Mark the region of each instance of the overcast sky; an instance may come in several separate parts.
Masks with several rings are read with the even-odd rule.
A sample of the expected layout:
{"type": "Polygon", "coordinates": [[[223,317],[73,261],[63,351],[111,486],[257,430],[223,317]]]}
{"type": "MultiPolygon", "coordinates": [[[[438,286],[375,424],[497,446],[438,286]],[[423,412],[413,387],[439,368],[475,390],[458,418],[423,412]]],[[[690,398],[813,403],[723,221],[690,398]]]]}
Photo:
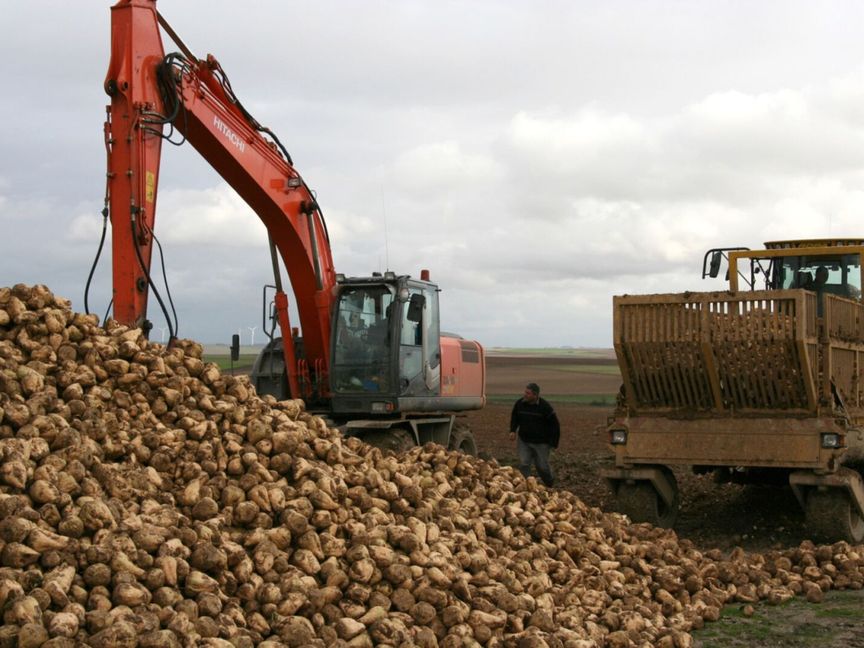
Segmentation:
{"type": "MultiPolygon", "coordinates": [[[[215,54],[242,102],[259,121],[277,133],[317,196],[327,218],[337,271],[357,275],[388,269],[417,276],[426,267],[442,289],[442,327],[492,346],[611,346],[611,295],[711,289],[700,277],[704,251],[717,246],[760,247],[763,241],[797,237],[864,236],[864,4],[858,2],[760,1],[421,1],[399,0],[311,1],[161,0],[157,7],[196,55],[215,54]]],[[[108,96],[101,90],[109,58],[110,1],[4,2],[0,74],[6,85],[0,96],[0,285],[43,283],[84,311],[84,286],[99,240],[105,168],[102,128],[108,96]]],[[[265,231],[258,219],[189,145],[164,148],[156,231],[165,249],[168,278],[180,319],[180,335],[204,342],[226,342],[240,329],[243,343],[261,342],[261,288],[273,282],[265,231]]],[[[103,314],[110,299],[110,247],[97,270],[90,296],[90,309],[103,314]]],[[[153,337],[159,341],[165,321],[152,303],[153,337]]]]}

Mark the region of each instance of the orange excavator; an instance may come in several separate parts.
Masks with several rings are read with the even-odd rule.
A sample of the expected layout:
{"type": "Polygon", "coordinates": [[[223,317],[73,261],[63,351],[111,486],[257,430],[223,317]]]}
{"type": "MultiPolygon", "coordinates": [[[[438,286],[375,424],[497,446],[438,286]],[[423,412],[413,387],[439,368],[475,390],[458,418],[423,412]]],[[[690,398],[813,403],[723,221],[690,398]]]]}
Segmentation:
{"type": "Polygon", "coordinates": [[[257,214],[268,231],[274,284],[264,289],[270,341],[255,363],[251,377],[259,393],[269,393],[278,398],[303,398],[311,410],[327,415],[344,432],[393,449],[431,442],[475,454],[477,448],[469,429],[456,421],[456,412],[481,408],[485,402],[485,357],[481,344],[439,331],[438,289],[424,269],[419,279],[390,272],[350,278],[335,272],[326,224],[320,206],[279,138],[253,118],[236,96],[224,70],[214,57],[196,58],[157,11],[155,0],[121,0],[111,8],[111,58],[104,86],[111,99],[104,130],[108,161],[105,219],[111,218],[113,265],[113,316],[118,322],[149,331],[148,298],[152,292],[166,316],[172,339],[176,331],[165,302],[151,275],[157,195],[162,143],[188,141],[257,214]],[[289,298],[282,285],[280,258],[290,280],[300,321],[295,329],[289,319],[289,298]],[[165,55],[159,25],[181,51],[165,55]]]}

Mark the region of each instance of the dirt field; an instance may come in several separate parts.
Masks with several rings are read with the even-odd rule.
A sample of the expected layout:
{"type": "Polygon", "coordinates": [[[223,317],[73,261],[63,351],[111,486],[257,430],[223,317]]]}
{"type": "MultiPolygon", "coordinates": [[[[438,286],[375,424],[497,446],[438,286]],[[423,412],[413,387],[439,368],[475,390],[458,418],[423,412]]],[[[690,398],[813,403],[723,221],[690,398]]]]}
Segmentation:
{"type": "MultiPolygon", "coordinates": [[[[618,392],[620,381],[612,358],[599,359],[490,356],[488,360],[487,392],[491,402],[483,411],[467,413],[466,417],[476,436],[479,451],[505,465],[516,465],[515,443],[508,441],[509,420],[512,403],[528,381],[538,382],[543,394],[555,407],[562,425],[561,445],[551,458],[557,477],[556,487],[570,490],[589,504],[609,511],[610,498],[605,482],[599,475],[599,467],[612,462],[603,429],[613,407],[581,405],[575,402],[574,395],[610,395],[618,392]]],[[[681,511],[675,528],[680,537],[690,539],[699,547],[729,550],[736,546],[755,551],[795,546],[808,537],[803,528],[803,514],[789,487],[717,485],[710,476],[695,476],[690,471],[680,470],[676,472],[681,494],[681,511]]],[[[759,613],[751,619],[743,619],[732,610],[719,624],[709,624],[705,631],[696,634],[696,646],[826,646],[831,647],[864,646],[863,641],[850,637],[864,635],[864,621],[860,613],[863,598],[859,593],[840,593],[820,606],[808,606],[804,603],[778,608],[758,607],[759,613]],[[859,611],[850,617],[843,616],[847,608],[859,611]]]]}
{"type": "Polygon", "coordinates": [[[512,394],[521,394],[526,382],[531,381],[540,384],[545,395],[584,395],[615,394],[619,389],[621,383],[614,357],[599,358],[591,357],[537,357],[489,355],[487,359],[487,394],[493,397],[512,394]]]}

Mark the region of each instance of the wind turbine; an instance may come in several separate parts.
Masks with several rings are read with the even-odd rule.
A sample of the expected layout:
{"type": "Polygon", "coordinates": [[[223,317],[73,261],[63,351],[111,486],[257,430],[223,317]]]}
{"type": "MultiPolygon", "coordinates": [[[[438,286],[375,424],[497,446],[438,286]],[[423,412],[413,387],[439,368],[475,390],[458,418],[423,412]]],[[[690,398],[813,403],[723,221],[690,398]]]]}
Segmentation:
{"type": "Polygon", "coordinates": [[[255,331],[257,328],[257,326],[253,327],[246,327],[249,329],[250,333],[250,346],[254,346],[254,337],[255,331]]]}

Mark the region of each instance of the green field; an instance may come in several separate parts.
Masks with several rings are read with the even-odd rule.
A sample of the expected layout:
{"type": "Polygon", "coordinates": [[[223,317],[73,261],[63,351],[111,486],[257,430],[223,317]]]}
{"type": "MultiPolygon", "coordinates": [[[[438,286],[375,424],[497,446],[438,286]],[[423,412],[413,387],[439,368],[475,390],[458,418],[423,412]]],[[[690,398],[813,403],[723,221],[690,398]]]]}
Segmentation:
{"type": "Polygon", "coordinates": [[[546,365],[542,364],[530,365],[535,368],[557,371],[611,375],[620,376],[620,371],[617,364],[599,364],[595,365],[591,364],[546,365]]]}
{"type": "MultiPolygon", "coordinates": [[[[499,354],[511,357],[521,356],[519,372],[537,371],[552,372],[562,378],[552,380],[567,380],[568,386],[572,379],[563,376],[575,374],[584,375],[576,383],[586,380],[585,376],[619,376],[619,370],[609,349],[495,349],[499,354]],[[544,362],[544,357],[550,358],[565,356],[572,359],[561,363],[544,362]],[[590,359],[608,359],[611,363],[580,363],[579,358],[590,359]],[[526,357],[537,357],[537,363],[524,363],[526,357]]],[[[554,387],[543,394],[553,403],[607,407],[614,407],[616,400],[616,394],[613,390],[608,393],[557,393],[554,387]]],[[[223,371],[229,372],[232,368],[228,348],[215,345],[205,350],[204,361],[214,363],[223,371]]],[[[233,364],[233,370],[237,372],[248,373],[254,364],[258,350],[253,347],[243,347],[238,361],[233,364]]],[[[491,403],[512,403],[522,395],[516,392],[503,394],[487,394],[487,400],[491,403]]],[[[577,385],[573,391],[579,391],[577,385]]]]}
{"type": "Polygon", "coordinates": [[[766,648],[778,646],[791,647],[840,647],[864,645],[857,641],[864,626],[864,591],[833,591],[826,593],[823,604],[810,604],[800,596],[778,606],[763,604],[756,605],[754,613],[750,618],[744,616],[741,605],[726,606],[719,621],[706,624],[704,629],[693,632],[695,648],[766,648]]]}
{"type": "Polygon", "coordinates": [[[519,348],[497,347],[487,347],[486,351],[488,355],[511,355],[526,356],[530,357],[539,356],[571,357],[576,358],[607,358],[614,359],[615,355],[613,349],[597,348],[574,348],[564,347],[542,348],[519,348]]]}
{"type": "MultiPolygon", "coordinates": [[[[552,405],[559,404],[583,405],[608,407],[616,405],[616,394],[551,394],[543,393],[543,397],[549,401],[552,405]]],[[[516,399],[521,398],[522,394],[487,394],[487,402],[500,404],[505,403],[514,403],[516,399]]]]}
{"type": "MultiPolygon", "coordinates": [[[[211,362],[217,364],[221,370],[230,370],[232,366],[230,356],[219,354],[205,354],[203,358],[204,362],[211,362]]],[[[241,354],[238,360],[233,365],[234,370],[247,370],[251,369],[257,356],[253,354],[241,354]]]]}

